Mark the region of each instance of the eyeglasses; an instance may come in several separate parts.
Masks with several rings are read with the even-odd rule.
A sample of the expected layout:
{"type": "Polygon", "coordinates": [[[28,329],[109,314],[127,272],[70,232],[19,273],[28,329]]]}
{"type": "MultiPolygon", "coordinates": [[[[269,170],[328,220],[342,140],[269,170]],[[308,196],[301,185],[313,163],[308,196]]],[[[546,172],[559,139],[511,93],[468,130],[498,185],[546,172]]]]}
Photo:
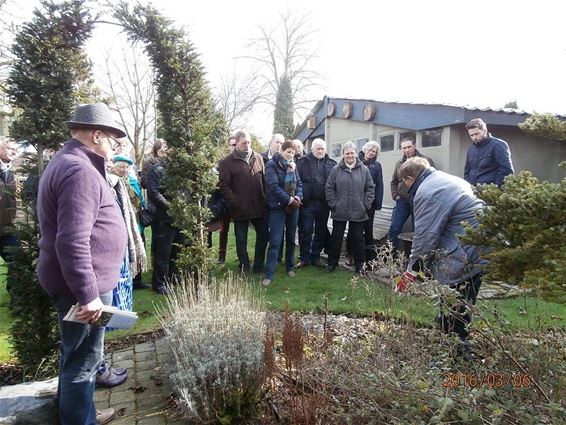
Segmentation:
{"type": "Polygon", "coordinates": [[[108,138],[110,142],[111,148],[114,150],[119,147],[120,147],[122,143],[118,140],[109,134],[107,133],[104,134],[108,137],[108,138]]]}

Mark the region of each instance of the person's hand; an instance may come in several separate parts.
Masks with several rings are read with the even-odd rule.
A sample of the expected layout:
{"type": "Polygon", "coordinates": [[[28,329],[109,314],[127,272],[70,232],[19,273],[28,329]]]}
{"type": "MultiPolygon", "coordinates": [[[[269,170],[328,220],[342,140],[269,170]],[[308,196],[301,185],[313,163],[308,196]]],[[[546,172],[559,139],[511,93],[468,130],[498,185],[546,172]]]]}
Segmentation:
{"type": "Polygon", "coordinates": [[[294,197],[290,200],[289,204],[292,209],[296,209],[300,207],[302,205],[299,197],[294,197]]]}
{"type": "Polygon", "coordinates": [[[397,293],[403,293],[407,291],[412,283],[417,279],[417,277],[415,273],[409,271],[405,271],[402,275],[397,278],[397,281],[395,289],[396,294],[397,293]]]}
{"type": "Polygon", "coordinates": [[[85,305],[80,305],[78,310],[76,314],[76,318],[86,323],[93,322],[97,320],[101,316],[102,310],[104,305],[98,296],[96,299],[85,305]]]}

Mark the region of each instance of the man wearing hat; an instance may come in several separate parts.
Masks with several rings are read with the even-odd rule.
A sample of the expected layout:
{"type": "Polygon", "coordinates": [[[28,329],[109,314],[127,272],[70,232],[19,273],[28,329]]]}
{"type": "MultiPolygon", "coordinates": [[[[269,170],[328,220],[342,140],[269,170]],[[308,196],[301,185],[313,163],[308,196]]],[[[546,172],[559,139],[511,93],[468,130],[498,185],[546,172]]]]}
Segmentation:
{"type": "Polygon", "coordinates": [[[87,324],[100,318],[102,307],[111,303],[113,289],[119,281],[121,263],[126,249],[127,237],[125,224],[106,179],[106,162],[112,158],[117,138],[125,137],[125,133],[116,122],[111,111],[104,103],[80,105],[75,109],[73,120],[66,122],[71,132],[71,137],[49,163],[40,180],[37,207],[41,236],[38,244],[40,249],[37,270],[40,283],[50,296],[57,311],[61,336],[58,397],[60,424],[101,424],[109,422],[114,416],[113,408],[97,412],[94,403],[95,376],[102,358],[104,334],[104,328],[87,324]],[[77,318],[86,324],[62,321],[65,315],[76,302],[80,305],[77,318]]]}

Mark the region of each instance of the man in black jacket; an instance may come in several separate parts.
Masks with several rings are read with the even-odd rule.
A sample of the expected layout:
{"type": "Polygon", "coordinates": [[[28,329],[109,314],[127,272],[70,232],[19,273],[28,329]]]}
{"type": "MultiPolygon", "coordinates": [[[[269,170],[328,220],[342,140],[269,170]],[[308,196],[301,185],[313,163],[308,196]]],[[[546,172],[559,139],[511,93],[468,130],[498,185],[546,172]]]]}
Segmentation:
{"type": "Polygon", "coordinates": [[[466,128],[473,142],[468,149],[464,172],[464,179],[473,185],[482,184],[488,184],[492,183],[501,186],[506,176],[514,173],[509,146],[505,141],[494,137],[489,133],[485,122],[478,118],[474,118],[466,124],[466,128]]]}
{"type": "Polygon", "coordinates": [[[153,223],[151,224],[152,230],[152,248],[153,264],[152,287],[155,292],[159,294],[167,294],[166,283],[172,281],[177,273],[174,261],[178,252],[177,244],[182,244],[184,240],[183,236],[179,229],[172,225],[172,217],[168,214],[169,202],[164,187],[164,181],[166,177],[166,164],[164,160],[160,160],[149,168],[147,175],[147,197],[150,204],[153,205],[155,210],[153,223]]]}
{"type": "Polygon", "coordinates": [[[329,208],[325,195],[325,184],[331,170],[337,163],[326,154],[326,142],[321,139],[314,139],[311,145],[311,152],[298,160],[297,165],[300,177],[303,184],[303,204],[301,211],[302,224],[299,262],[296,267],[300,268],[309,265],[320,265],[320,254],[328,238],[328,228],[329,208]]]}

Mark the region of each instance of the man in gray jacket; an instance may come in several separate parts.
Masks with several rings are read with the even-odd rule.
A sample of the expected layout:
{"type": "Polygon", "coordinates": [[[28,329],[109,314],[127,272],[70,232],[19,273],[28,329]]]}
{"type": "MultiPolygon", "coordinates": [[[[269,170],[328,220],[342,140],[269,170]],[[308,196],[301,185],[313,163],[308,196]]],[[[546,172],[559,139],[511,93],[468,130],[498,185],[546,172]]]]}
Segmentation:
{"type": "Polygon", "coordinates": [[[467,326],[472,318],[467,307],[468,303],[475,304],[478,292],[482,282],[482,267],[486,262],[479,257],[486,249],[485,247],[462,244],[457,235],[464,234],[463,221],[474,227],[479,225],[476,216],[484,207],[483,201],[475,196],[470,184],[458,177],[433,169],[426,159],[416,157],[406,161],[399,174],[408,190],[413,206],[415,231],[412,248],[407,270],[401,278],[396,290],[402,292],[416,277],[416,273],[422,268],[441,284],[447,284],[459,292],[459,300],[452,308],[451,314],[447,316],[442,315],[439,319],[444,332],[456,332],[463,342],[468,338],[467,326]]]}

